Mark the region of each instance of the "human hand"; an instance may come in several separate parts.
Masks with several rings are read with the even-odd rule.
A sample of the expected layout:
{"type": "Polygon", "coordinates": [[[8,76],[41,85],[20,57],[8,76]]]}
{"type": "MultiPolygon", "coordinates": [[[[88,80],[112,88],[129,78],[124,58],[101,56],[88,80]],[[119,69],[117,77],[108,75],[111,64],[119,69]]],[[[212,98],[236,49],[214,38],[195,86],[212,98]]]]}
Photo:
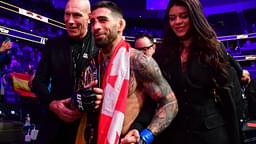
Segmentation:
{"type": "Polygon", "coordinates": [[[96,103],[95,108],[96,109],[100,108],[100,107],[102,103],[103,97],[103,89],[99,88],[95,88],[97,87],[93,88],[93,89],[96,94],[96,98],[95,105],[96,103]]]}
{"type": "Polygon", "coordinates": [[[95,110],[99,108],[101,103],[102,99],[103,90],[100,88],[94,86],[97,86],[97,80],[94,80],[90,85],[85,88],[78,90],[72,97],[72,105],[79,109],[79,110],[84,111],[90,112],[95,110]]]}
{"type": "Polygon", "coordinates": [[[81,116],[81,112],[77,109],[73,108],[71,108],[71,98],[67,98],[67,99],[60,100],[56,100],[52,101],[49,105],[49,109],[53,112],[62,120],[66,122],[72,122],[79,118],[81,116]]]}
{"type": "Polygon", "coordinates": [[[138,130],[134,129],[132,130],[131,130],[126,134],[124,138],[122,138],[120,144],[134,144],[139,142],[140,140],[140,135],[138,130]]]}
{"type": "Polygon", "coordinates": [[[12,48],[12,44],[11,41],[3,41],[3,42],[0,48],[0,52],[3,52],[8,50],[12,48]]]}
{"type": "Polygon", "coordinates": [[[33,73],[29,80],[28,84],[29,88],[33,89],[32,88],[32,83],[35,76],[35,73],[33,73]]]}
{"type": "Polygon", "coordinates": [[[103,88],[102,90],[99,86],[98,88],[98,80],[96,80],[92,82],[92,84],[93,90],[96,94],[95,109],[97,109],[101,107],[101,105],[103,98],[103,88]]]}

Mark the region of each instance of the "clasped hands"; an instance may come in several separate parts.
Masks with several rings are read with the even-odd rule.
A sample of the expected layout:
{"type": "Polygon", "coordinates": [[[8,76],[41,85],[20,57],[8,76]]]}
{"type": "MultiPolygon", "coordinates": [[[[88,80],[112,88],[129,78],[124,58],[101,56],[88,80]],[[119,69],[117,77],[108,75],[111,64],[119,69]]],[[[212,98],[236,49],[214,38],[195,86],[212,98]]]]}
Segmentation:
{"type": "MultiPolygon", "coordinates": [[[[72,122],[80,118],[82,113],[80,109],[77,107],[72,106],[73,103],[71,98],[65,98],[67,99],[59,100],[53,100],[49,105],[50,110],[56,114],[59,118],[65,122],[72,122]]],[[[121,139],[120,144],[144,144],[142,143],[141,143],[139,131],[135,129],[129,131],[124,138],[121,139]]],[[[103,97],[102,94],[103,94],[103,90],[102,89],[97,87],[93,87],[97,85],[97,80],[96,80],[92,83],[92,89],[93,91],[96,95],[96,99],[94,100],[95,104],[94,106],[95,110],[99,109],[101,105],[103,97]]]]}

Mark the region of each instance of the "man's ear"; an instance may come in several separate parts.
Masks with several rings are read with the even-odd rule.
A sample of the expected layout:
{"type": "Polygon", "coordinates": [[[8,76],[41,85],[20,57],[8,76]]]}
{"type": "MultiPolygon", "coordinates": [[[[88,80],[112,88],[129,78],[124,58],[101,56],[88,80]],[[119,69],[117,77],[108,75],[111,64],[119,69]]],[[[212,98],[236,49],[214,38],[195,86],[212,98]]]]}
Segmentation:
{"type": "Polygon", "coordinates": [[[118,30],[119,32],[123,32],[126,26],[126,22],[122,17],[119,21],[118,26],[118,30]]]}

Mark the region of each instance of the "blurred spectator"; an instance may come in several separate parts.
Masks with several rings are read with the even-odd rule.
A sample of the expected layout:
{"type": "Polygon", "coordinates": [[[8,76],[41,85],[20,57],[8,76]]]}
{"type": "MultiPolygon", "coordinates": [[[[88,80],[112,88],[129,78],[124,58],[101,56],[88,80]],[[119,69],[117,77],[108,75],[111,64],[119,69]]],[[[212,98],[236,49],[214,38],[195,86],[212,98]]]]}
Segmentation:
{"type": "Polygon", "coordinates": [[[256,31],[256,24],[252,24],[252,32],[255,33],[256,31]]]}
{"type": "Polygon", "coordinates": [[[14,54],[13,56],[12,54],[11,58],[11,62],[9,68],[11,70],[17,72],[21,72],[22,71],[21,66],[21,65],[17,60],[14,54]]]}
{"type": "Polygon", "coordinates": [[[247,85],[251,82],[251,78],[250,74],[248,70],[243,69],[242,72],[242,74],[241,81],[243,85],[247,85]]]}
{"type": "Polygon", "coordinates": [[[135,42],[135,49],[142,51],[145,55],[152,56],[153,56],[153,53],[154,55],[156,49],[156,45],[155,45],[153,36],[152,36],[149,34],[144,33],[140,33],[137,37],[136,35],[135,42]]]}
{"type": "Polygon", "coordinates": [[[10,56],[9,51],[12,47],[12,44],[9,38],[6,38],[2,43],[0,49],[0,99],[2,102],[2,97],[3,97],[5,92],[4,89],[4,81],[3,77],[2,77],[4,73],[3,74],[3,70],[2,70],[4,66],[10,62],[10,56]]]}

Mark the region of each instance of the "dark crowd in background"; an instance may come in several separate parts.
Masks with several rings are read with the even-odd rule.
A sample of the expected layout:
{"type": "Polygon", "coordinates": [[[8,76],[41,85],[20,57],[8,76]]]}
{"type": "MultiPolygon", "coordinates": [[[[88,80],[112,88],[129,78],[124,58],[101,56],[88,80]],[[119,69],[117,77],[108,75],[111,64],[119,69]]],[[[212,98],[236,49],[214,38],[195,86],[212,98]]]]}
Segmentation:
{"type": "MultiPolygon", "coordinates": [[[[256,8],[247,10],[242,13],[232,12],[213,15],[209,15],[207,18],[209,22],[216,32],[219,37],[241,34],[246,34],[255,33],[251,38],[239,39],[233,38],[229,39],[225,39],[222,41],[230,55],[231,55],[236,59],[243,69],[247,70],[251,78],[251,83],[242,87],[244,94],[244,98],[242,102],[244,107],[241,121],[256,120],[256,108],[254,104],[256,105],[256,36],[256,8]]],[[[0,32],[0,45],[8,37],[12,43],[12,47],[9,51],[10,59],[9,63],[1,66],[0,74],[1,78],[0,109],[0,118],[13,119],[25,122],[29,113],[32,122],[36,125],[39,120],[40,113],[38,113],[39,108],[37,98],[21,97],[18,93],[14,91],[13,85],[14,83],[10,74],[14,72],[27,74],[33,76],[37,68],[42,55],[42,51],[46,46],[43,44],[35,43],[10,36],[2,35],[0,32]],[[15,110],[17,113],[13,115],[9,114],[1,115],[6,110],[15,110]]],[[[65,30],[24,16],[15,13],[0,9],[0,28],[2,26],[33,34],[39,36],[49,38],[56,37],[65,33],[65,30]]],[[[162,30],[161,19],[145,18],[137,18],[127,17],[127,27],[124,32],[124,36],[128,36],[127,39],[133,47],[135,38],[139,33],[146,33],[152,35],[155,39],[154,43],[156,46],[155,52],[161,45],[162,30]],[[151,23],[153,26],[149,27],[151,23]]],[[[63,22],[63,8],[56,8],[54,4],[49,0],[5,0],[7,2],[42,15],[63,22]]],[[[245,138],[254,137],[256,138],[256,129],[255,132],[248,130],[244,136],[245,138]]],[[[247,126],[241,123],[241,127],[247,130],[247,126]]],[[[249,139],[246,143],[250,143],[249,139]]]]}

